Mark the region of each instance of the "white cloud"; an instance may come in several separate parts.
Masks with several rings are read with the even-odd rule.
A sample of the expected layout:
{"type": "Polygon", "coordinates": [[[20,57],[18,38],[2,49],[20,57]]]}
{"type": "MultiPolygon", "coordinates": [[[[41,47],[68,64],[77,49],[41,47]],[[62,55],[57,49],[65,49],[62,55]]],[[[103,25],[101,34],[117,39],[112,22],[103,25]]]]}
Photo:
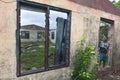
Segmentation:
{"type": "Polygon", "coordinates": [[[57,22],[56,21],[57,17],[61,17],[65,19],[67,19],[67,13],[60,12],[56,11],[50,10],[50,27],[51,29],[55,29],[56,27],[57,22]]]}
{"type": "MultiPolygon", "coordinates": [[[[28,25],[33,24],[38,25],[42,27],[45,27],[45,13],[41,12],[31,11],[33,10],[27,10],[21,9],[21,26],[24,25],[28,25]]],[[[57,22],[56,21],[57,17],[61,17],[65,19],[67,19],[67,13],[60,12],[56,11],[50,10],[50,20],[49,18],[50,22],[50,29],[56,29],[57,25],[56,27],[57,22]]]]}
{"type": "Polygon", "coordinates": [[[21,10],[21,25],[25,25],[34,24],[39,25],[43,27],[45,26],[45,13],[36,12],[32,11],[25,10],[21,10]]]}

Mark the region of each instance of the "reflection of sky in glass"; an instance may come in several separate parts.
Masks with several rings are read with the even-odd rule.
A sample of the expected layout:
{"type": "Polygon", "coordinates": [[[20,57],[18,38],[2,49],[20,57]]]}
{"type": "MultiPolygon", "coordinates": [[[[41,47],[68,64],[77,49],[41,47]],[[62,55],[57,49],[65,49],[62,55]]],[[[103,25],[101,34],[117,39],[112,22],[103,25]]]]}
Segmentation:
{"type": "MultiPolygon", "coordinates": [[[[45,13],[41,12],[37,12],[28,10],[21,9],[21,26],[26,25],[34,24],[42,27],[45,27],[45,13]]],[[[57,17],[61,17],[65,19],[67,19],[67,13],[60,12],[56,11],[50,10],[50,29],[56,29],[56,26],[57,22],[56,21],[57,17]]]]}
{"type": "Polygon", "coordinates": [[[38,25],[42,27],[45,27],[45,13],[32,11],[26,10],[21,10],[21,25],[28,25],[33,24],[38,25]]]}
{"type": "Polygon", "coordinates": [[[67,19],[67,13],[60,12],[56,11],[50,10],[50,29],[56,29],[56,26],[57,22],[56,21],[57,17],[61,17],[62,18],[67,19]]]}

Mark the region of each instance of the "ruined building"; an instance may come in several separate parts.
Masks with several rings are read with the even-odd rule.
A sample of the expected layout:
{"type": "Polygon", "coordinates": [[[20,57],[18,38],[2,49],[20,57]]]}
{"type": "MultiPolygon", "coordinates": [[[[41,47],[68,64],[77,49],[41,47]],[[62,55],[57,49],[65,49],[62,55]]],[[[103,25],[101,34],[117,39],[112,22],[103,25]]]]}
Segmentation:
{"type": "Polygon", "coordinates": [[[73,64],[73,57],[75,53],[77,42],[81,39],[83,34],[86,35],[86,39],[88,44],[94,44],[97,48],[99,41],[99,36],[100,22],[103,21],[111,25],[111,29],[109,33],[110,39],[110,46],[109,65],[111,66],[116,65],[120,65],[120,35],[119,37],[120,31],[120,10],[119,10],[108,0],[0,0],[0,80],[70,80],[70,74],[72,70],[73,64]],[[35,25],[38,27],[36,28],[29,28],[29,31],[27,26],[24,25],[35,25]],[[22,33],[21,32],[22,28],[23,29],[22,25],[27,30],[22,33]],[[34,40],[27,40],[28,38],[32,39],[36,39],[34,40]],[[39,30],[39,33],[35,32],[39,30]],[[24,41],[21,40],[24,38],[24,41]],[[42,32],[40,31],[42,28],[42,32]]]}

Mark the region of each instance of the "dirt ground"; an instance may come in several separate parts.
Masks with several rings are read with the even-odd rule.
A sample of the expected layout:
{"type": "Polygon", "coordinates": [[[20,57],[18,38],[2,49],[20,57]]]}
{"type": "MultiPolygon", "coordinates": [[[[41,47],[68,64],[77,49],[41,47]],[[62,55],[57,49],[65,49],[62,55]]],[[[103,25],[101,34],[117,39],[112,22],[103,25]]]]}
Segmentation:
{"type": "Polygon", "coordinates": [[[120,80],[120,65],[116,65],[118,66],[109,67],[109,66],[106,67],[102,70],[98,71],[97,76],[99,78],[102,80],[120,80]]]}

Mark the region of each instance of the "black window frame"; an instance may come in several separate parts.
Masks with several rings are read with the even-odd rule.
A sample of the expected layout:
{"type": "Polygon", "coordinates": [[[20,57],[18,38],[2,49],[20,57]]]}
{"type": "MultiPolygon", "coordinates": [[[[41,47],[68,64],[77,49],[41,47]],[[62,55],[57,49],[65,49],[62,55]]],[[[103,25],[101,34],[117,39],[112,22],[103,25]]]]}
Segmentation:
{"type": "MultiPolygon", "coordinates": [[[[18,77],[27,75],[37,73],[46,71],[53,70],[66,67],[69,67],[70,63],[70,42],[71,28],[70,29],[71,25],[71,10],[69,10],[61,8],[48,5],[34,2],[32,1],[18,0],[17,1],[17,22],[16,37],[16,50],[17,64],[17,73],[16,71],[17,77],[18,77]],[[21,44],[20,43],[20,34],[19,36],[20,30],[20,11],[21,7],[20,6],[22,5],[26,5],[31,6],[36,8],[40,8],[39,7],[44,9],[48,9],[47,10],[46,14],[47,12],[46,19],[47,19],[46,22],[46,30],[50,30],[49,29],[49,10],[53,10],[67,13],[68,19],[67,17],[68,24],[67,24],[69,28],[69,40],[68,55],[68,63],[64,65],[60,65],[49,67],[48,66],[48,59],[47,59],[48,57],[48,51],[46,48],[45,52],[46,54],[47,53],[46,55],[45,53],[45,62],[46,64],[47,63],[46,65],[45,63],[45,68],[44,70],[39,69],[35,70],[30,70],[26,72],[22,73],[21,74],[20,68],[21,70],[21,64],[20,66],[21,62],[20,54],[21,56],[20,48],[21,44]]],[[[47,43],[45,40],[45,48],[48,47],[49,44],[49,38],[47,37],[44,38],[47,40],[48,40],[47,43]]],[[[45,36],[49,36],[49,33],[50,32],[46,31],[45,30],[45,35],[45,36]],[[46,32],[47,32],[48,32],[47,34],[46,32]]]]}

